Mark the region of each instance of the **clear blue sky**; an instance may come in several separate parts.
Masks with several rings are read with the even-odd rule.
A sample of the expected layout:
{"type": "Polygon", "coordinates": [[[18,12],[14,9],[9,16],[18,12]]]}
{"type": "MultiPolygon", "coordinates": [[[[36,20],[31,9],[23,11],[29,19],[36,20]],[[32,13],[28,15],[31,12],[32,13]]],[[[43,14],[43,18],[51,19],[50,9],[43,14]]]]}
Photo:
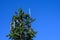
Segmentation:
{"type": "Polygon", "coordinates": [[[33,39],[36,40],[60,40],[60,0],[0,0],[0,40],[8,40],[8,37],[7,39],[6,34],[8,34],[10,29],[9,30],[10,26],[11,19],[14,13],[14,11],[19,10],[17,9],[21,7],[24,11],[28,13],[28,8],[32,9],[31,10],[31,14],[33,18],[36,18],[35,23],[34,21],[32,25],[34,29],[34,30],[38,31],[38,32],[35,38],[33,39]]]}

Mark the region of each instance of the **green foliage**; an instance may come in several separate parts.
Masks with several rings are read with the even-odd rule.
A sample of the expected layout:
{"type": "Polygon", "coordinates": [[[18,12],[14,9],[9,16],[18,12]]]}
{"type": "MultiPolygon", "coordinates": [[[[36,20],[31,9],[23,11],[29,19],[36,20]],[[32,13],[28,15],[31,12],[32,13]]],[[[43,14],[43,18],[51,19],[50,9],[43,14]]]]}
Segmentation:
{"type": "Polygon", "coordinates": [[[31,18],[29,14],[24,13],[21,8],[18,10],[18,13],[16,12],[14,12],[18,14],[16,15],[15,14],[12,18],[11,26],[10,30],[10,34],[6,36],[10,37],[9,38],[9,39],[14,40],[33,40],[33,36],[34,38],[36,33],[31,27],[31,23],[36,19],[31,18]]]}

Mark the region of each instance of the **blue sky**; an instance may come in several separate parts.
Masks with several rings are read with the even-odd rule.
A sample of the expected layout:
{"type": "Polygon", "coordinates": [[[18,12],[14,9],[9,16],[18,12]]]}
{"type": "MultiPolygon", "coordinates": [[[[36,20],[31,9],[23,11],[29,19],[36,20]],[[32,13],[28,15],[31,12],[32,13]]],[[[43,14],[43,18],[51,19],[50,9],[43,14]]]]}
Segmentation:
{"type": "Polygon", "coordinates": [[[35,36],[34,40],[60,40],[60,0],[0,0],[0,40],[9,40],[6,36],[6,34],[8,34],[10,30],[9,27],[10,29],[10,25],[11,19],[14,14],[14,12],[18,10],[18,8],[22,8],[27,14],[28,12],[29,7],[31,10],[31,16],[34,18],[36,18],[35,22],[32,23],[32,28],[35,28],[33,29],[37,31],[36,38],[35,36]]]}

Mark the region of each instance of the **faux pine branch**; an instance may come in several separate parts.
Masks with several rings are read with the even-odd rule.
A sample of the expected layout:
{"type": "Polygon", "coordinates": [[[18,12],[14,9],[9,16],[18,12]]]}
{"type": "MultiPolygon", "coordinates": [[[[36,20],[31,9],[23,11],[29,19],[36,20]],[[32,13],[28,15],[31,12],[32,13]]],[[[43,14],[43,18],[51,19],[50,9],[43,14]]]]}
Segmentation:
{"type": "Polygon", "coordinates": [[[7,36],[10,38],[8,39],[15,40],[33,40],[33,36],[34,38],[36,33],[31,27],[31,23],[35,20],[32,18],[31,18],[29,14],[26,14],[21,8],[17,11],[19,12],[14,12],[17,14],[13,15],[11,25],[10,30],[10,32],[7,36]]]}

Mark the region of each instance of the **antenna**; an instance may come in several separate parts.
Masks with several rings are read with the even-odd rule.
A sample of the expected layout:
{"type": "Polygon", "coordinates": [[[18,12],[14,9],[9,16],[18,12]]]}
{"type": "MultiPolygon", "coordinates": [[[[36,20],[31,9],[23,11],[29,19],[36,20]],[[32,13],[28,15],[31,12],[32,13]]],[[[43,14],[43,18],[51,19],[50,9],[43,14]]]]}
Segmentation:
{"type": "Polygon", "coordinates": [[[31,12],[29,7],[29,13],[31,17],[31,12]]]}

